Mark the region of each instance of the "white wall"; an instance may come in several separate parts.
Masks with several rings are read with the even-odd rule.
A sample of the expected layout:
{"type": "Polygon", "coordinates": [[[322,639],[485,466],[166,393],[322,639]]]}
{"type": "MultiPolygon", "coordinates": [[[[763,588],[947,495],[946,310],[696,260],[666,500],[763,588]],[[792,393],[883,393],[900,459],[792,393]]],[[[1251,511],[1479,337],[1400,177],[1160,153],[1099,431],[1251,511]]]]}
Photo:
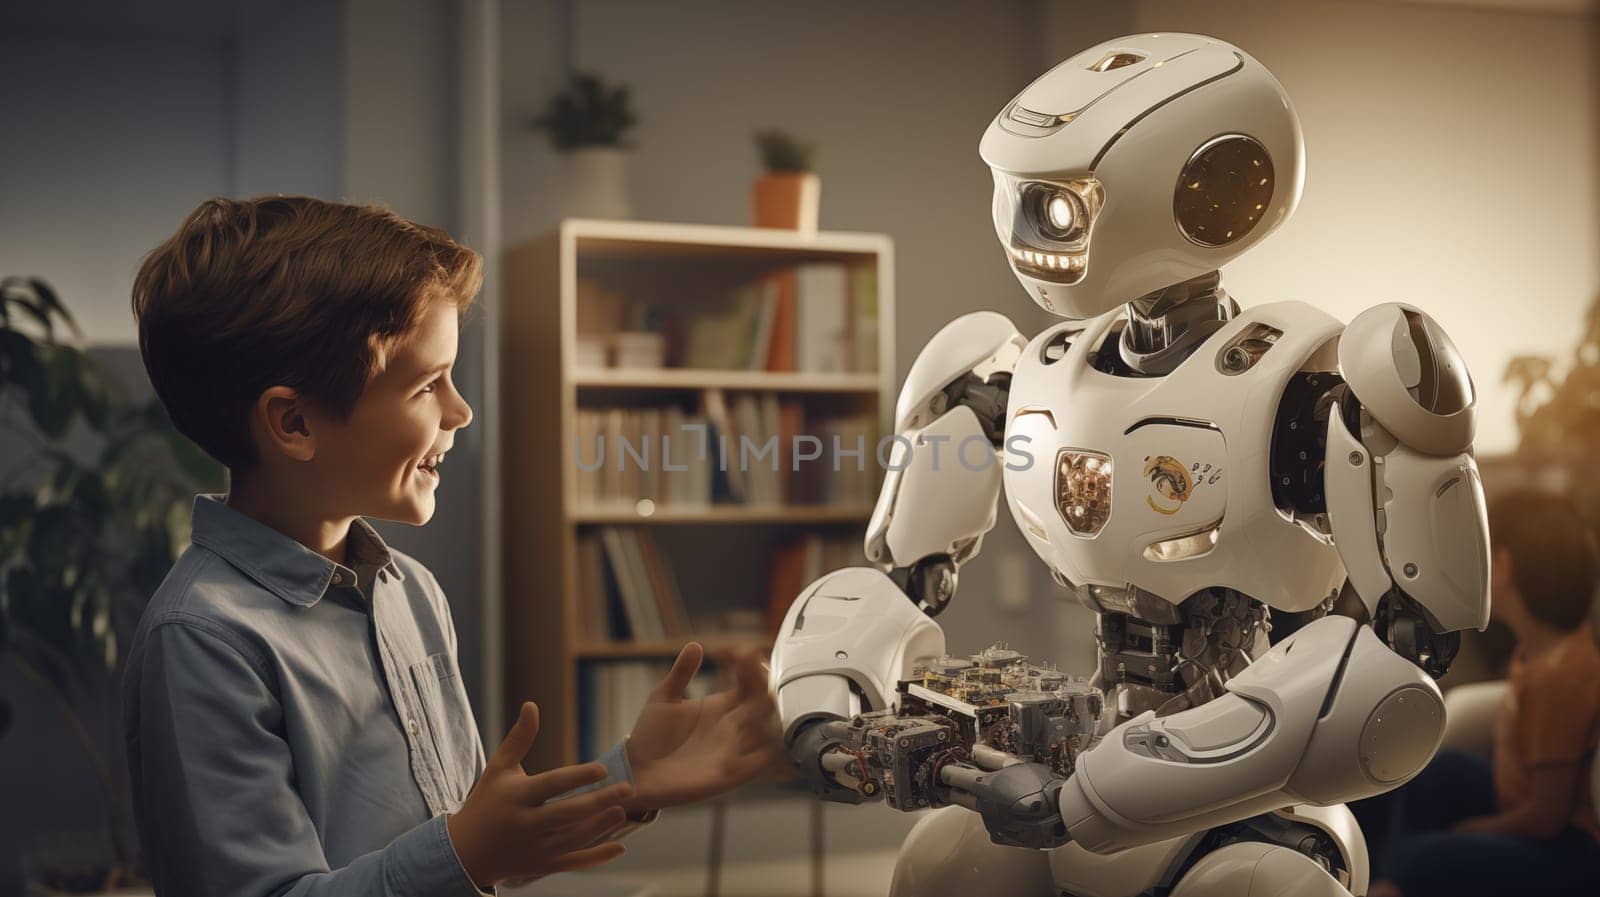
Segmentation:
{"type": "Polygon", "coordinates": [[[348,201],[380,202],[417,221],[450,229],[456,216],[454,153],[455,129],[455,53],[453,4],[447,0],[345,0],[343,194],[348,201]]]}
{"type": "Polygon", "coordinates": [[[93,29],[33,29],[0,20],[0,110],[4,110],[5,138],[0,141],[0,274],[39,275],[56,288],[92,343],[130,343],[135,338],[129,300],[132,278],[143,255],[172,232],[187,213],[204,198],[228,191],[227,58],[221,43],[204,35],[106,34],[93,29]]]}
{"type": "Polygon", "coordinates": [[[1378,301],[1406,301],[1440,319],[1470,366],[1481,398],[1477,450],[1484,455],[1515,449],[1514,391],[1500,380],[1509,358],[1523,353],[1568,355],[1600,284],[1600,220],[1597,216],[1596,22],[1591,17],[1365,2],[1184,2],[1140,0],[1135,28],[1142,31],[1191,30],[1230,40],[1259,58],[1283,83],[1300,113],[1306,138],[1307,176],[1302,206],[1279,233],[1224,270],[1226,286],[1244,304],[1290,299],[1309,301],[1346,320],[1378,301]]]}
{"type": "Polygon", "coordinates": [[[238,28],[230,39],[232,92],[229,123],[232,158],[229,193],[240,198],[266,194],[301,194],[335,199],[344,194],[345,104],[345,30],[341,4],[318,0],[297,0],[269,4],[255,3],[241,9],[238,28]]]}

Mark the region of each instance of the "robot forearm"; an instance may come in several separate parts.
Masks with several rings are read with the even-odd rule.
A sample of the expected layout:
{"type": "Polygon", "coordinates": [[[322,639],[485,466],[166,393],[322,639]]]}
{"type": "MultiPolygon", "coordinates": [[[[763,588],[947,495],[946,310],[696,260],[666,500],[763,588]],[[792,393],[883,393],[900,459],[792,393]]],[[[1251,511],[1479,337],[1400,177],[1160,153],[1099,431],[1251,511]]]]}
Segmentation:
{"type": "Polygon", "coordinates": [[[847,724],[844,720],[816,718],[802,725],[787,743],[788,754],[795,767],[817,797],[831,801],[854,804],[882,797],[881,785],[848,744],[847,724]]]}
{"type": "Polygon", "coordinates": [[[1058,809],[1064,777],[1049,765],[1025,761],[984,744],[965,745],[959,725],[937,716],[901,717],[887,711],[849,720],[816,720],[803,727],[791,743],[789,752],[820,798],[851,804],[883,799],[893,808],[910,811],[955,804],[980,814],[994,842],[1016,847],[1045,848],[1058,846],[1069,840],[1058,809]]]}
{"type": "Polygon", "coordinates": [[[1344,617],[1327,617],[1313,622],[1271,650],[1226,684],[1230,693],[1201,706],[1160,718],[1148,712],[1114,729],[1082,757],[1060,795],[1061,816],[1072,839],[1097,852],[1109,852],[1235,821],[1295,803],[1328,804],[1361,798],[1393,788],[1416,774],[1433,754],[1442,736],[1444,716],[1440,692],[1429,675],[1385,647],[1370,629],[1344,617]]]}
{"type": "Polygon", "coordinates": [[[967,764],[954,764],[941,769],[941,780],[949,789],[949,801],[980,814],[993,842],[1003,845],[1041,849],[1057,847],[1071,839],[1060,813],[1062,789],[1069,781],[1047,765],[1033,762],[1006,763],[994,771],[967,764]]]}

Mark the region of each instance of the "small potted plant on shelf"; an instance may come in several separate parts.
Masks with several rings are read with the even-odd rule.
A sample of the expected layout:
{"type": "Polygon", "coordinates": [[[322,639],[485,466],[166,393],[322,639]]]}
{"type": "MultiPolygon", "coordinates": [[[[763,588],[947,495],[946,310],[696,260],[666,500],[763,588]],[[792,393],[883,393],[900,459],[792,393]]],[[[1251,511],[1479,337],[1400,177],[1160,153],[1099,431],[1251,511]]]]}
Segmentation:
{"type": "Polygon", "coordinates": [[[813,169],[817,144],[800,140],[793,135],[777,129],[756,132],[755,138],[766,172],[754,182],[752,190],[753,222],[756,227],[781,228],[813,233],[817,230],[820,193],[820,179],[813,169]]]}
{"type": "Polygon", "coordinates": [[[533,128],[548,133],[555,149],[563,155],[565,164],[564,214],[569,217],[628,218],[633,214],[627,183],[628,145],[623,137],[636,122],[626,87],[608,85],[594,74],[574,73],[562,91],[551,99],[544,114],[531,120],[533,128]]]}

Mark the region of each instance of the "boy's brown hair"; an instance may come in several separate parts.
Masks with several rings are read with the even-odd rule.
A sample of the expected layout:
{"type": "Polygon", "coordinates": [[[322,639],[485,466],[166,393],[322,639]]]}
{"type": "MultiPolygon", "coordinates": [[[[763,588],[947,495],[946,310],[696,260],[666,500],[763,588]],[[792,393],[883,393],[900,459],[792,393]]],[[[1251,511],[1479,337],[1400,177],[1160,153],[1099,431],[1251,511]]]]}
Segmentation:
{"type": "Polygon", "coordinates": [[[482,257],[435,228],[418,225],[380,207],[342,204],[307,197],[277,196],[243,200],[213,198],[199,205],[172,237],[145,257],[133,286],[132,302],[144,364],[157,393],[179,431],[237,474],[259,462],[248,428],[250,410],[263,391],[276,384],[291,387],[340,419],[348,415],[368,381],[381,367],[385,350],[409,331],[429,304],[442,298],[465,310],[482,285],[482,257]]]}
{"type": "Polygon", "coordinates": [[[1507,551],[1511,558],[1513,583],[1532,617],[1567,632],[1578,628],[1588,616],[1600,570],[1600,562],[1589,523],[1568,498],[1535,491],[1518,491],[1495,499],[1488,512],[1491,544],[1494,552],[1507,551]]]}

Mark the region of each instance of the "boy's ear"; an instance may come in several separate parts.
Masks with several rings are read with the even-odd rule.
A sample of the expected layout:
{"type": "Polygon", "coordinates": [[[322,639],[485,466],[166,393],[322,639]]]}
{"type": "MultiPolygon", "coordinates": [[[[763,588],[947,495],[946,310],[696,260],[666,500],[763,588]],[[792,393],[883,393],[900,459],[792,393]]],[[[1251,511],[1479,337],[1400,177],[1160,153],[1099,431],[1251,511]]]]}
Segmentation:
{"type": "Polygon", "coordinates": [[[255,408],[254,422],[264,438],[262,450],[275,451],[294,461],[311,461],[316,455],[316,444],[307,403],[294,389],[284,386],[273,386],[264,391],[258,398],[255,408]]]}

